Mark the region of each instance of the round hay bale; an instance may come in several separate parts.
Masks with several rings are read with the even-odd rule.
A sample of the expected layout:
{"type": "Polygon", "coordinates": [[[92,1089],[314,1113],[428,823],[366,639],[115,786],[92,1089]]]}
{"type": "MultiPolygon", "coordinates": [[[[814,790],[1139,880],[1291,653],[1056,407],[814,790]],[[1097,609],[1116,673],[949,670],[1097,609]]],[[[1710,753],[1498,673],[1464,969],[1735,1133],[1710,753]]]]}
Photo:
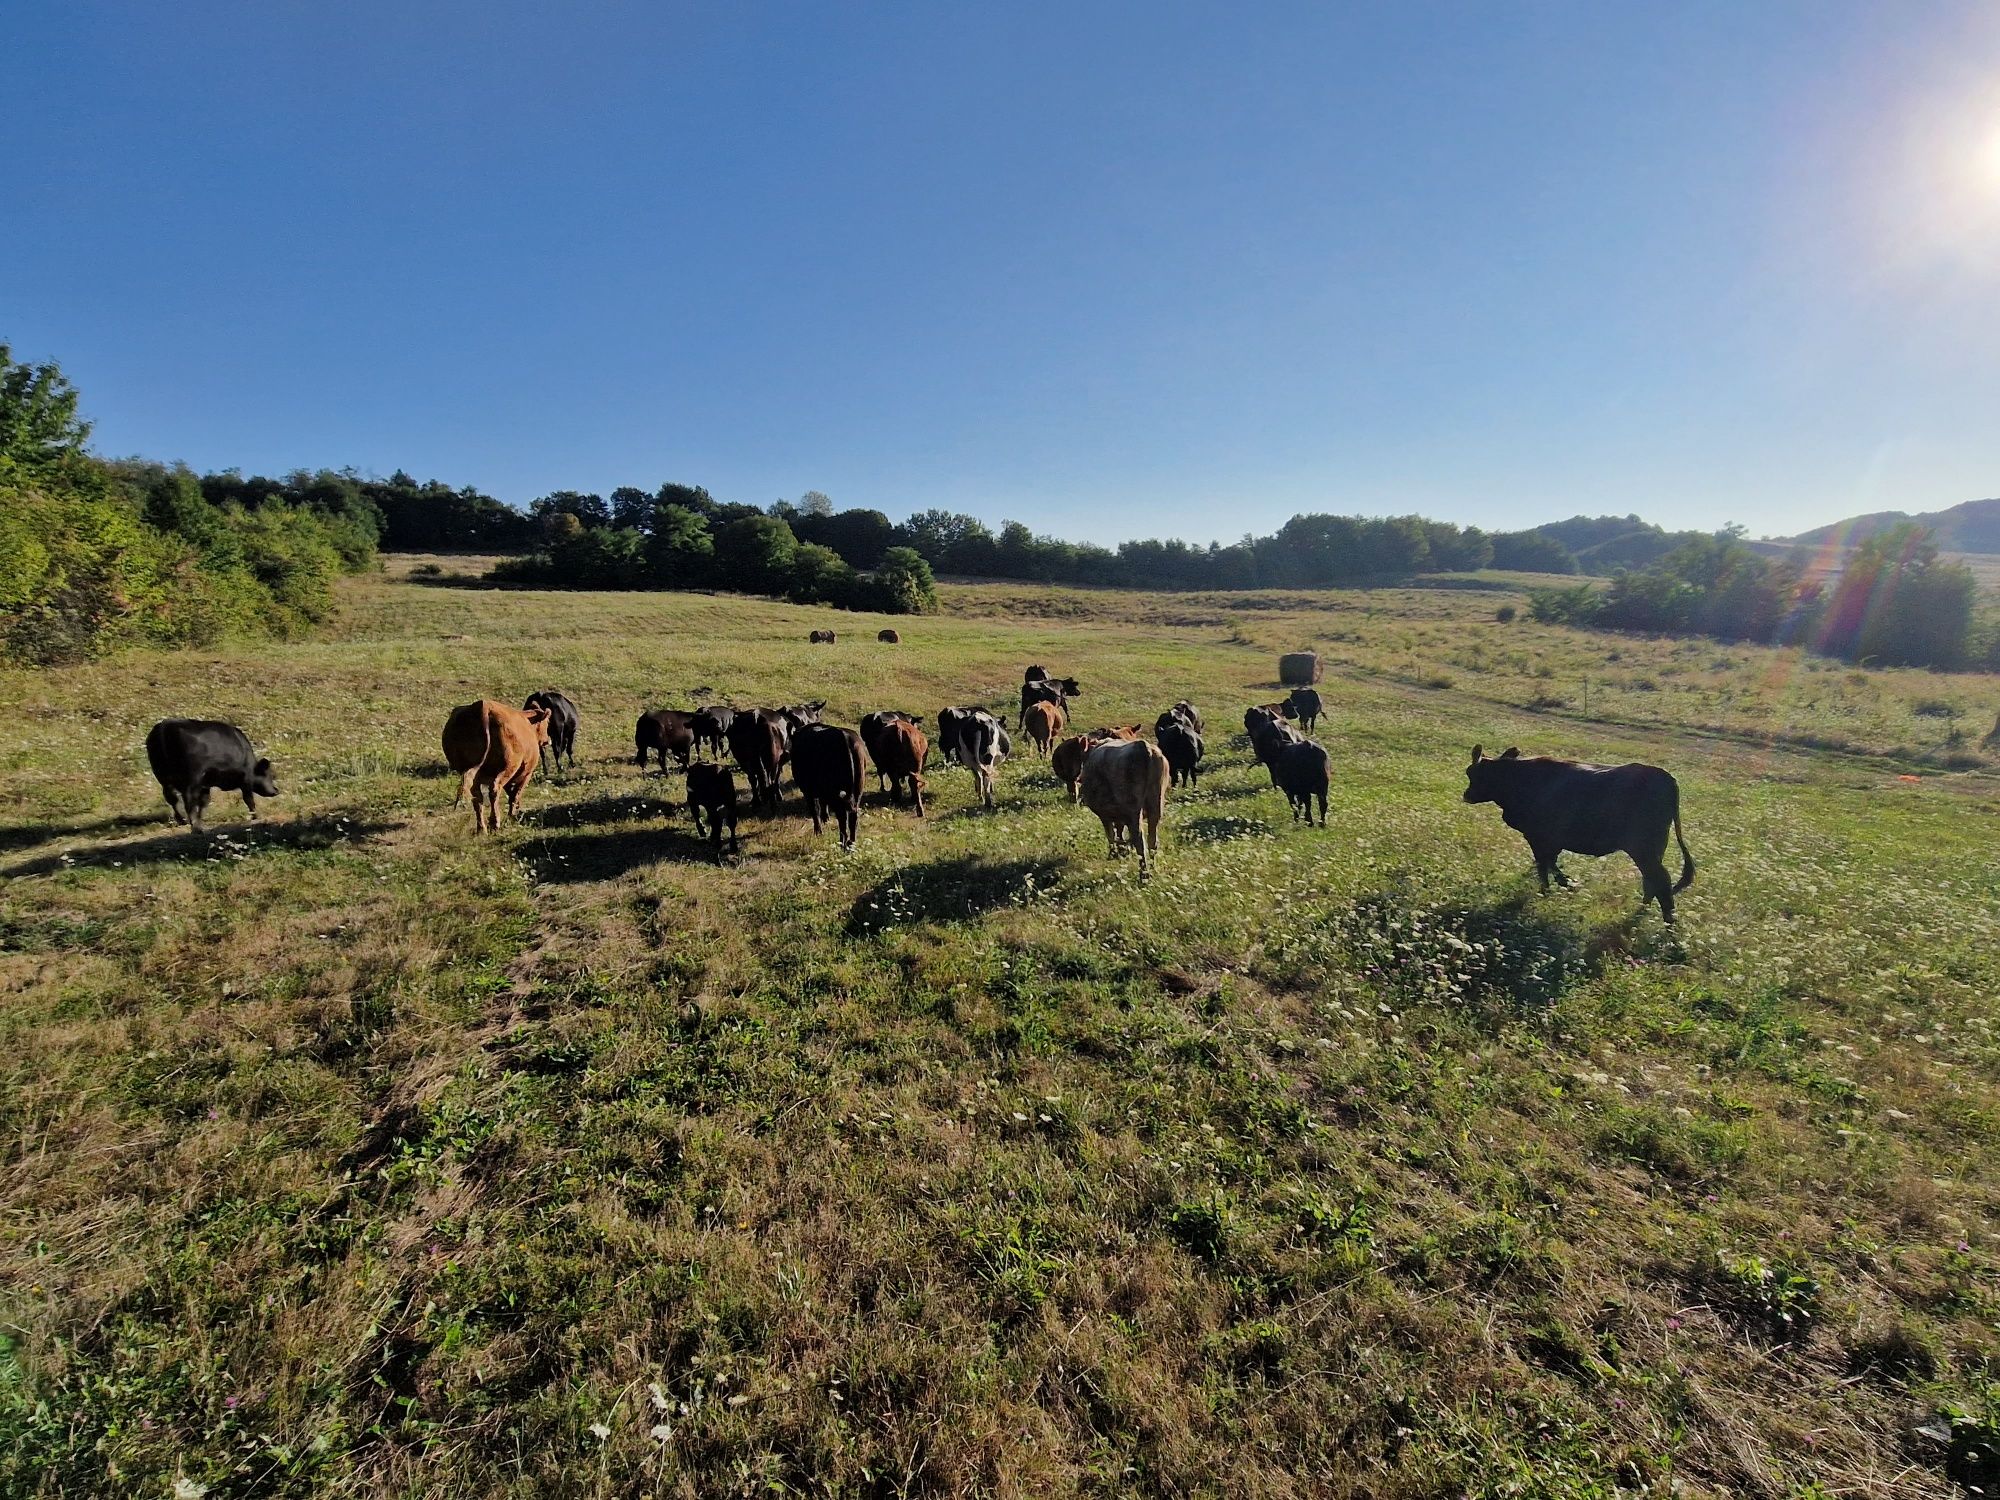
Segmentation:
{"type": "Polygon", "coordinates": [[[900,642],[899,632],[891,628],[884,628],[878,634],[878,641],[893,644],[900,642]]]}
{"type": "Polygon", "coordinates": [[[1281,656],[1279,665],[1280,681],[1287,686],[1308,686],[1319,683],[1323,677],[1323,663],[1317,652],[1306,651],[1290,653],[1281,656]]]}

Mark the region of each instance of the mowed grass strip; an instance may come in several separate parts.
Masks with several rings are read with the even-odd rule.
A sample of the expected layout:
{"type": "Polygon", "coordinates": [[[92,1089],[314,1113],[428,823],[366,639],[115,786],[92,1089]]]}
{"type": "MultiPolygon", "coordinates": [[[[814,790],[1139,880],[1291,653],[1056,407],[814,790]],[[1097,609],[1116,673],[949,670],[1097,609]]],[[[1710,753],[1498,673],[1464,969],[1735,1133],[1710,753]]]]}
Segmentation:
{"type": "MultiPolygon", "coordinates": [[[[1415,683],[1431,654],[1494,655],[1493,595],[1396,591],[1242,600],[963,587],[886,647],[873,619],[709,595],[502,594],[377,579],[348,584],[341,621],[323,639],[0,678],[0,1489],[9,1493],[408,1494],[1280,1494],[1941,1493],[1981,1478],[1995,1422],[1995,1018],[2000,930],[1994,789],[1978,767],[1801,753],[1756,729],[1741,682],[1779,679],[1784,654],[1734,649],[1736,673],[1683,694],[1695,736],[1610,706],[1531,712],[1508,671],[1415,683]],[[1144,722],[1186,695],[1210,720],[1202,788],[1171,797],[1159,875],[1144,883],[1024,745],[983,813],[965,771],[933,765],[929,820],[870,795],[853,854],[814,837],[793,793],[779,818],[743,817],[744,856],[717,868],[680,811],[681,782],[630,764],[641,708],[828,699],[828,716],[1013,701],[1027,661],[1082,678],[1077,724],[1144,722]],[[1701,870],[1674,934],[1643,914],[1630,862],[1569,860],[1577,891],[1540,898],[1520,839],[1459,796],[1472,741],[1672,768],[1701,870]],[[521,825],[479,840],[436,746],[451,705],[564,688],[584,711],[578,770],[533,781],[521,825]],[[235,718],[277,762],[283,794],[254,826],[221,799],[209,839],[171,828],[140,749],[148,724],[172,713],[235,718]],[[1336,754],[1329,829],[1297,828],[1236,733],[1243,704],[1271,698],[1275,651],[1317,641],[1335,656],[1321,738],[1336,754]]],[[[1529,626],[1508,650],[1622,652],[1626,645],[1529,626]]],[[[1932,679],[1932,694],[1978,699],[1978,679],[1932,679]]]]}

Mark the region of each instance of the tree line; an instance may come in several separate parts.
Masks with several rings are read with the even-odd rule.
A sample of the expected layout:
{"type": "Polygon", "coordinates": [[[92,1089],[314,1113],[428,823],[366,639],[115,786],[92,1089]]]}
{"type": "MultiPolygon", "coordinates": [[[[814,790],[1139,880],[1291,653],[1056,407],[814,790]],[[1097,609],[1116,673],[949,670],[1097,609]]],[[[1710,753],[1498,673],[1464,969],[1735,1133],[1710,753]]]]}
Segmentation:
{"type": "Polygon", "coordinates": [[[1968,568],[1941,558],[1933,536],[1919,525],[1904,523],[1869,538],[1846,556],[1841,572],[1830,583],[1812,575],[1800,557],[1771,559],[1745,545],[1737,528],[1686,542],[1654,566],[1617,573],[1602,590],[1589,584],[1531,591],[1531,613],[1540,621],[1661,635],[1699,635],[1729,641],[1803,645],[1819,653],[1870,664],[2000,669],[2000,621],[1978,618],[1976,579],[1968,568]]]}
{"type": "Polygon", "coordinates": [[[297,635],[331,614],[336,577],[375,566],[379,519],[338,475],[296,475],[265,494],[218,494],[186,468],[133,459],[103,460],[85,451],[91,426],[78,415],[79,395],[54,364],[22,364],[0,343],[0,657],[34,665],[88,660],[129,644],[206,645],[234,635],[297,635]]]}

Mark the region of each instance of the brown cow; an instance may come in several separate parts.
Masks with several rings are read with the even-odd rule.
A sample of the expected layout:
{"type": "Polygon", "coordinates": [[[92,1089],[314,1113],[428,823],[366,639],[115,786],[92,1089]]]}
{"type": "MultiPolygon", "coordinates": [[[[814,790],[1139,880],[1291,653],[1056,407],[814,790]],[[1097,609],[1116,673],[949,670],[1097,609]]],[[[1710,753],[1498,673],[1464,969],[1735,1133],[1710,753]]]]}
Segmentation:
{"type": "Polygon", "coordinates": [[[1141,738],[1141,726],[1137,724],[1118,726],[1101,726],[1088,732],[1089,736],[1101,741],[1133,741],[1141,738]]]}
{"type": "Polygon", "coordinates": [[[913,794],[917,816],[926,817],[923,801],[925,782],[923,771],[927,760],[929,745],[927,737],[913,717],[899,714],[872,714],[864,717],[862,737],[879,779],[886,779],[892,800],[899,804],[904,800],[904,783],[908,783],[913,794]]]}
{"type": "Polygon", "coordinates": [[[746,775],[752,809],[765,808],[776,811],[781,799],[779,775],[788,753],[789,744],[785,719],[758,709],[737,714],[729,726],[726,737],[734,758],[746,775]]]}
{"type": "Polygon", "coordinates": [[[1081,781],[1081,801],[1101,818],[1111,855],[1116,856],[1127,839],[1137,852],[1142,876],[1150,874],[1149,854],[1157,860],[1157,836],[1170,779],[1169,764],[1156,746],[1144,741],[1100,743],[1086,754],[1081,781]]]}
{"type": "Polygon", "coordinates": [[[1058,737],[1067,726],[1067,715],[1064,708],[1058,701],[1040,701],[1030,704],[1022,716],[1022,729],[1034,744],[1039,754],[1047,755],[1058,737]]]}
{"type": "Polygon", "coordinates": [[[1642,877],[1642,904],[1657,898],[1665,923],[1674,922],[1674,894],[1692,884],[1696,865],[1681,833],[1677,781],[1661,768],[1635,762],[1608,768],[1547,757],[1522,757],[1514,747],[1491,759],[1475,744],[1463,799],[1467,803],[1493,802],[1501,808],[1504,823],[1522,833],[1533,853],[1542,890],[1546,893],[1552,879],[1565,887],[1571,883],[1557,865],[1563,851],[1599,857],[1621,850],[1632,858],[1642,877]],[[1678,883],[1671,883],[1664,860],[1670,830],[1685,861],[1678,883]]]}
{"type": "Polygon", "coordinates": [[[1095,735],[1075,735],[1059,743],[1051,753],[1051,768],[1055,775],[1067,785],[1073,805],[1079,801],[1079,786],[1085,758],[1089,751],[1104,741],[1095,735]]]}
{"type": "Polygon", "coordinates": [[[453,709],[442,733],[442,749],[452,769],[463,773],[454,809],[472,794],[476,831],[497,832],[499,790],[504,789],[510,818],[518,819],[520,794],[539,764],[543,747],[548,746],[547,710],[539,708],[524,711],[494,700],[483,700],[453,709]]]}

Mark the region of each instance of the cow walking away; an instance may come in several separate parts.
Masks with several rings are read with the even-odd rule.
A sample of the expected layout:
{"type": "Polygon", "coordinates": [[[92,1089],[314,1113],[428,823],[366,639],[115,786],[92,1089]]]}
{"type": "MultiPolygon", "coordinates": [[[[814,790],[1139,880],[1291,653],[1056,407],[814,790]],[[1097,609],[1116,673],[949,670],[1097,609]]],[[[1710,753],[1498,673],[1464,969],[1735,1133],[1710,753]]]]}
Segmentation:
{"type": "Polygon", "coordinates": [[[1047,755],[1067,725],[1067,714],[1061,702],[1044,700],[1033,703],[1023,712],[1020,720],[1023,731],[1035,746],[1038,754],[1047,755]]]}
{"type": "Polygon", "coordinates": [[[547,689],[530,694],[523,706],[523,711],[541,708],[548,714],[549,763],[552,769],[560,769],[562,760],[567,757],[570,770],[575,768],[574,747],[580,720],[577,706],[560,691],[547,689]]]}
{"type": "Polygon", "coordinates": [[[1200,733],[1187,719],[1174,711],[1160,716],[1156,723],[1155,734],[1156,741],[1170,768],[1172,785],[1179,785],[1184,780],[1191,786],[1198,787],[1199,764],[1204,754],[1204,745],[1200,733]]]}
{"type": "Polygon", "coordinates": [[[523,711],[493,700],[483,700],[455,708],[448,717],[441,739],[443,751],[452,769],[462,774],[454,809],[471,794],[476,831],[497,832],[499,793],[504,790],[509,817],[518,821],[520,796],[540,762],[542,750],[548,746],[548,711],[539,708],[523,711]]]}
{"type": "Polygon", "coordinates": [[[646,767],[649,753],[657,755],[659,768],[663,774],[667,769],[667,755],[671,750],[682,770],[687,768],[695,743],[692,726],[695,712],[675,710],[655,710],[640,715],[635,730],[636,762],[642,769],[646,767]]]}
{"type": "Polygon", "coordinates": [[[719,761],[725,752],[727,731],[736,714],[736,710],[728,706],[712,705],[695,712],[688,727],[696,749],[713,754],[719,761]]]}
{"type": "Polygon", "coordinates": [[[1084,760],[1089,751],[1103,741],[1092,735],[1076,735],[1062,741],[1051,753],[1051,770],[1068,787],[1072,804],[1079,802],[1080,784],[1084,760]]]}
{"type": "Polygon", "coordinates": [[[1178,700],[1168,711],[1169,715],[1182,720],[1198,734],[1205,733],[1205,726],[1202,717],[1196,708],[1188,700],[1178,700]]]}
{"type": "Polygon", "coordinates": [[[1035,703],[1051,703],[1063,710],[1066,718],[1069,711],[1067,700],[1081,696],[1080,688],[1075,678],[1045,678],[1023,682],[1020,694],[1020,715],[1018,722],[1025,733],[1027,729],[1027,715],[1035,703]]]}
{"type": "Polygon", "coordinates": [[[1011,740],[1002,722],[983,708],[951,707],[939,711],[938,720],[940,754],[972,770],[982,804],[990,810],[994,805],[993,786],[998,765],[1011,753],[1011,740]]]}
{"type": "MultiPolygon", "coordinates": [[[[1270,772],[1272,786],[1279,786],[1278,761],[1283,751],[1289,746],[1299,742],[1302,737],[1288,724],[1273,714],[1253,719],[1246,713],[1246,724],[1249,728],[1249,736],[1255,759],[1270,772]]],[[[1253,709],[1251,715],[1261,712],[1253,709]]]]}
{"type": "Polygon", "coordinates": [[[1323,710],[1320,694],[1313,688],[1295,688],[1283,705],[1285,716],[1298,721],[1305,732],[1311,734],[1323,710]]]}
{"type": "Polygon", "coordinates": [[[1285,745],[1278,753],[1274,771],[1276,783],[1284,792],[1296,823],[1302,814],[1308,826],[1312,826],[1312,803],[1317,798],[1320,827],[1325,828],[1329,781],[1329,759],[1327,751],[1315,741],[1302,740],[1285,745]]]}
{"type": "Polygon", "coordinates": [[[780,803],[779,774],[789,750],[787,727],[782,716],[759,710],[738,713],[729,725],[727,736],[732,755],[744,773],[749,790],[751,807],[775,810],[780,803]]]}
{"type": "Polygon", "coordinates": [[[856,731],[816,722],[798,729],[792,739],[793,777],[811,813],[815,834],[822,832],[825,821],[835,822],[842,847],[853,848],[858,835],[858,816],[865,772],[862,741],[856,731]]]}
{"type": "Polygon", "coordinates": [[[1566,887],[1572,883],[1557,864],[1564,851],[1598,857],[1621,851],[1630,855],[1642,878],[1642,902],[1658,899],[1664,922],[1674,923],[1674,896],[1693,882],[1697,867],[1682,835],[1677,781],[1665,769],[1638,763],[1604,767],[1547,757],[1524,757],[1513,747],[1496,757],[1487,757],[1474,745],[1464,802],[1497,804],[1505,824],[1521,833],[1532,850],[1542,891],[1548,892],[1551,880],[1566,887]],[[1665,859],[1670,832],[1684,858],[1679,881],[1671,883],[1665,859]]]}
{"type": "Polygon", "coordinates": [[[929,741],[920,726],[920,718],[896,711],[879,711],[863,716],[860,727],[861,738],[878,777],[878,790],[887,789],[895,803],[904,801],[904,788],[907,783],[914,797],[916,813],[920,818],[925,816],[923,797],[925,787],[924,772],[929,751],[929,741]]]}
{"type": "Polygon", "coordinates": [[[1151,861],[1158,858],[1158,834],[1171,772],[1159,748],[1142,740],[1109,742],[1093,747],[1085,757],[1080,787],[1080,801],[1100,818],[1111,854],[1115,857],[1127,841],[1137,851],[1142,876],[1150,873],[1151,861]]]}
{"type": "Polygon", "coordinates": [[[697,837],[703,833],[703,815],[707,817],[714,856],[719,863],[722,857],[722,836],[725,822],[728,828],[730,853],[739,853],[740,846],[737,833],[735,776],[727,766],[698,762],[689,767],[686,780],[687,807],[697,837]]]}
{"type": "Polygon", "coordinates": [[[212,790],[239,791],[251,818],[256,818],[256,797],[279,795],[270,759],[257,757],[250,739],[239,727],[219,720],[167,719],[154,724],[145,740],[148,760],[175,823],[185,823],[196,833],[202,832],[202,822],[212,790]]]}

